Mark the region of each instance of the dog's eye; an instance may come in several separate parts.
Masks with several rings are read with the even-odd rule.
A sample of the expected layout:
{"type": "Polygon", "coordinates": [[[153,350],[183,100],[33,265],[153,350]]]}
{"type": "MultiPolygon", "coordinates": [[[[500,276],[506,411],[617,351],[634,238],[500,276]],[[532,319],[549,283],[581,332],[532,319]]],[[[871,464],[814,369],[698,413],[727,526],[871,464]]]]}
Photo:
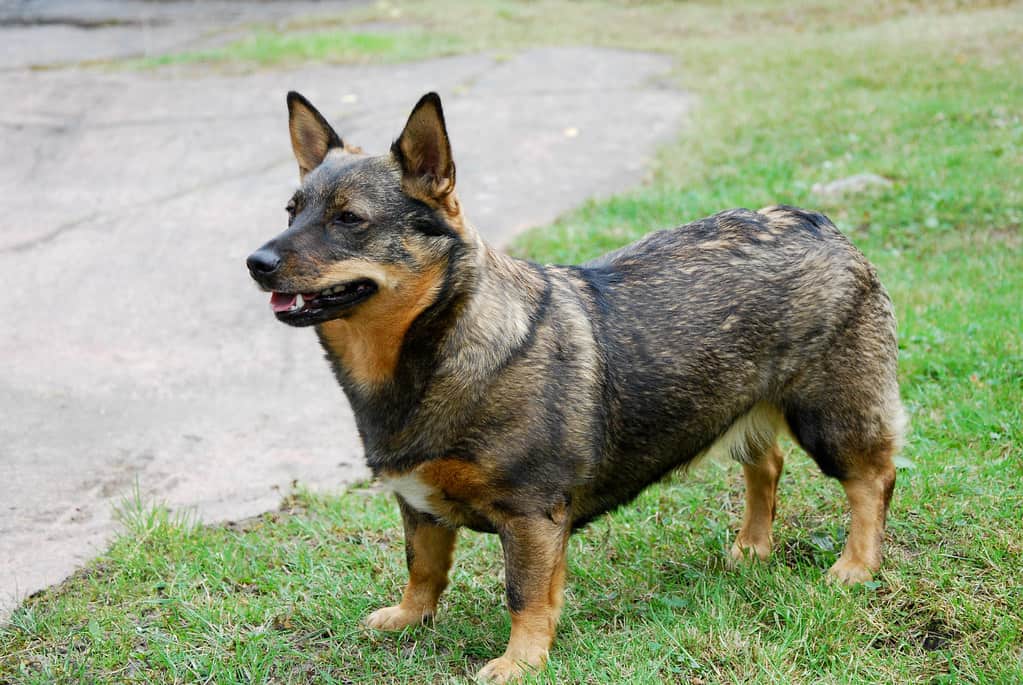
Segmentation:
{"type": "Polygon", "coordinates": [[[294,199],[287,204],[286,209],[288,216],[288,225],[291,225],[295,217],[297,208],[294,199]]]}
{"type": "Polygon", "coordinates": [[[345,210],[340,213],[334,218],[333,223],[344,225],[353,225],[362,223],[363,221],[362,217],[350,211],[345,210]]]}

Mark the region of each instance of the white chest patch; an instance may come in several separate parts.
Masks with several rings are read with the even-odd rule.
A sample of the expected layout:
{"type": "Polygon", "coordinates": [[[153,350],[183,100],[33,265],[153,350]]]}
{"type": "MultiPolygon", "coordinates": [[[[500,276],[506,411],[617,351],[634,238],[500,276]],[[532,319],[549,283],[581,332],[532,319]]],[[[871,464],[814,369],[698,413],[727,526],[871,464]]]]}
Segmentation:
{"type": "Polygon", "coordinates": [[[435,489],[420,480],[416,473],[407,473],[400,476],[381,478],[381,484],[384,488],[394,492],[401,496],[410,506],[418,511],[435,516],[440,516],[430,503],[430,496],[436,493],[435,489]]]}

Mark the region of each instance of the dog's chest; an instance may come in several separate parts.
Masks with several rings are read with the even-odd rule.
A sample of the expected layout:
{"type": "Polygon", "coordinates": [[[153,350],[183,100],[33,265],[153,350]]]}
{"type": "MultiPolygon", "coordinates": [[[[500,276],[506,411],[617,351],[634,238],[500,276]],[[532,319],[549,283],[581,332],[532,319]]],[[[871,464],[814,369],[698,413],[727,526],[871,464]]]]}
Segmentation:
{"type": "Polygon", "coordinates": [[[381,472],[379,478],[382,486],[400,496],[411,508],[452,525],[462,525],[481,530],[490,530],[494,528],[491,503],[496,493],[484,471],[476,465],[462,460],[446,458],[433,460],[422,464],[411,470],[402,472],[381,472]]]}
{"type": "Polygon", "coordinates": [[[390,476],[382,476],[380,480],[382,486],[400,496],[410,506],[419,512],[429,514],[436,517],[440,516],[439,507],[433,504],[432,500],[436,500],[442,494],[431,484],[424,482],[416,471],[390,476]]]}

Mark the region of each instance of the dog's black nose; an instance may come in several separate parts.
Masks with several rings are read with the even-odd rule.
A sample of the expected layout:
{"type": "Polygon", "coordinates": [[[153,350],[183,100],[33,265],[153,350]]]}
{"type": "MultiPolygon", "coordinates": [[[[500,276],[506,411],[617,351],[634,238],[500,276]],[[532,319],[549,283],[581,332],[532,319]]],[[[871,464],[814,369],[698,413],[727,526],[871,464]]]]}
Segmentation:
{"type": "Polygon", "coordinates": [[[263,247],[251,254],[247,259],[247,265],[250,271],[255,274],[267,275],[275,271],[281,265],[281,258],[277,253],[270,249],[263,247]]]}

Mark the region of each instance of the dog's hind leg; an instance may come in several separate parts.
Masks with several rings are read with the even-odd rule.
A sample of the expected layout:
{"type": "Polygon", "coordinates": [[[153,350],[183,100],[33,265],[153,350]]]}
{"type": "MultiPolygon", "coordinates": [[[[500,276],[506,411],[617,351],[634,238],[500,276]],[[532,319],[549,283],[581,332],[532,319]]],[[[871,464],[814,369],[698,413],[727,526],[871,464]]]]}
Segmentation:
{"type": "Polygon", "coordinates": [[[848,537],[842,554],[828,572],[829,576],[843,583],[850,584],[868,581],[879,568],[882,560],[882,549],[887,511],[895,483],[895,468],[888,457],[887,463],[876,464],[873,468],[861,469],[853,476],[841,481],[850,504],[852,512],[848,537]]]}
{"type": "Polygon", "coordinates": [[[784,458],[778,445],[774,443],[753,462],[742,464],[745,480],[745,511],[742,526],[731,549],[731,556],[736,561],[741,561],[755,557],[765,561],[770,554],[772,547],[772,526],[776,511],[776,491],[783,467],[784,458]]]}
{"type": "Polygon", "coordinates": [[[412,508],[399,496],[399,501],[405,532],[406,555],[409,572],[409,580],[399,605],[379,609],[368,616],[364,621],[368,627],[380,630],[400,630],[408,626],[431,621],[436,612],[438,600],[448,583],[448,573],[452,564],[456,535],[456,530],[439,524],[431,517],[422,514],[412,508]]]}
{"type": "Polygon", "coordinates": [[[886,515],[895,482],[895,469],[893,457],[901,440],[902,410],[896,395],[885,401],[874,400],[863,387],[844,389],[831,393],[826,402],[819,404],[790,404],[786,413],[793,435],[826,474],[839,480],[847,496],[852,512],[848,536],[842,555],[829,571],[829,575],[840,582],[852,584],[868,581],[880,567],[886,515]]]}
{"type": "Polygon", "coordinates": [[[905,415],[900,401],[896,376],[896,348],[893,322],[886,298],[877,298],[866,303],[851,319],[841,335],[824,356],[807,365],[782,399],[785,418],[794,437],[825,473],[841,481],[852,510],[851,522],[845,548],[828,573],[839,582],[851,584],[869,580],[880,567],[886,516],[895,481],[894,456],[902,442],[905,425],[905,415]]]}

